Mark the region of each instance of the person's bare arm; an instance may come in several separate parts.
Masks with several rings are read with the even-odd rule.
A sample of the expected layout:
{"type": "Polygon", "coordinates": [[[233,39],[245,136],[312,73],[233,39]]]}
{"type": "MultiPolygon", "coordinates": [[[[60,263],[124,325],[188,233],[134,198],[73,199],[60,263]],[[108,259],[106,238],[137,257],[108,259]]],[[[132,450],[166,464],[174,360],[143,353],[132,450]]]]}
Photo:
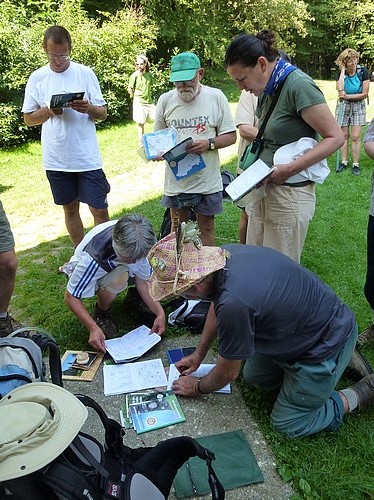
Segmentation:
{"type": "Polygon", "coordinates": [[[104,121],[107,116],[107,105],[98,106],[92,105],[89,101],[85,99],[77,100],[72,101],[69,107],[74,110],[80,113],[86,113],[94,120],[104,121]]]}
{"type": "MultiPolygon", "coordinates": [[[[221,149],[230,146],[236,142],[236,131],[231,132],[219,135],[211,139],[214,139],[215,149],[221,149]]],[[[201,140],[197,140],[192,143],[186,148],[189,153],[197,154],[201,154],[204,152],[209,151],[209,140],[205,139],[201,140]]]]}
{"type": "Polygon", "coordinates": [[[304,121],[310,125],[315,131],[321,135],[322,139],[318,144],[309,151],[292,162],[287,164],[276,165],[276,169],[267,180],[279,185],[284,183],[289,177],[307,168],[332,154],[340,148],[344,143],[344,135],[327,105],[324,103],[308,107],[301,111],[301,115],[304,121]]]}
{"type": "Polygon", "coordinates": [[[104,352],[106,351],[104,343],[105,339],[105,336],[103,332],[93,319],[84,306],[81,300],[75,297],[69,292],[66,289],[65,294],[65,302],[69,308],[77,317],[85,327],[86,327],[90,334],[88,342],[93,348],[104,352]]]}
{"type": "Polygon", "coordinates": [[[244,139],[251,143],[256,138],[258,131],[257,127],[249,125],[250,124],[240,124],[238,127],[239,135],[244,139]]]}
{"type": "Polygon", "coordinates": [[[24,113],[24,121],[27,126],[30,127],[43,124],[46,121],[51,117],[55,115],[61,115],[63,111],[61,108],[53,110],[46,106],[44,106],[35,111],[28,113],[24,113]]]}
{"type": "Polygon", "coordinates": [[[165,331],[165,314],[163,308],[159,302],[152,299],[149,293],[147,282],[143,280],[136,276],[135,279],[136,287],[139,294],[145,303],[149,308],[156,316],[156,318],[152,327],[151,331],[157,333],[161,336],[165,331]]]}
{"type": "Polygon", "coordinates": [[[197,396],[210,393],[220,389],[237,378],[240,372],[242,360],[228,360],[218,355],[216,366],[206,375],[198,380],[196,377],[182,375],[174,381],[172,388],[175,393],[180,396],[197,396]]]}

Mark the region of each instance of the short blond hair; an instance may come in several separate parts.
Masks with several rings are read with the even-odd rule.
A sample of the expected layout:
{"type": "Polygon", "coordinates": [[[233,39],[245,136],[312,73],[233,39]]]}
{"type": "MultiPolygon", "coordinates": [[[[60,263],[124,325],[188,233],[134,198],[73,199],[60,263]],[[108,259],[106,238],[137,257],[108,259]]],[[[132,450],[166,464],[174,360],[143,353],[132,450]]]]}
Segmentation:
{"type": "Polygon", "coordinates": [[[355,50],[351,48],[347,48],[339,54],[338,58],[336,59],[335,64],[340,67],[341,67],[343,63],[347,61],[349,59],[354,59],[358,64],[359,58],[359,53],[355,50]]]}

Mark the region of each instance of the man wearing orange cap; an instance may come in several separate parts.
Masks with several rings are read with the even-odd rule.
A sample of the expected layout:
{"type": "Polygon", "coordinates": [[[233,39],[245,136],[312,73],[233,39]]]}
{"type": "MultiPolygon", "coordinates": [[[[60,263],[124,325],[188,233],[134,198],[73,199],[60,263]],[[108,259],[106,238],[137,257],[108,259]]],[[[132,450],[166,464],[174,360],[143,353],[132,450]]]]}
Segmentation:
{"type": "Polygon", "coordinates": [[[212,303],[201,338],[195,352],[175,364],[181,374],[172,387],[175,393],[182,396],[197,396],[215,391],[238,378],[244,360],[243,377],[247,383],[276,393],[276,400],[270,417],[275,428],[291,437],[301,437],[323,431],[334,431],[339,427],[345,414],[374,402],[374,375],[369,364],[362,358],[362,379],[351,387],[336,392],[335,387],[351,359],[357,339],[357,325],[353,312],[336,295],[333,291],[315,275],[278,251],[265,247],[229,244],[222,247],[204,247],[190,223],[178,229],[177,240],[173,233],[156,243],[147,256],[154,270],[149,283],[150,294],[154,300],[162,300],[174,295],[181,295],[189,299],[210,299],[212,303]],[[210,373],[198,379],[191,375],[203,361],[216,336],[218,339],[218,354],[216,366],[210,373]]]}
{"type": "MultiPolygon", "coordinates": [[[[156,108],[155,131],[167,128],[174,127],[178,132],[180,141],[190,137],[194,140],[187,148],[188,153],[202,156],[205,167],[192,174],[177,180],[166,162],[163,205],[170,208],[172,222],[178,212],[181,221],[187,221],[190,217],[190,208],[194,209],[201,234],[201,239],[205,245],[214,245],[214,216],[222,212],[222,193],[223,187],[220,169],[220,162],[218,150],[234,144],[236,140],[236,130],[227,99],[220,90],[200,84],[204,74],[204,70],[201,66],[199,58],[193,52],[184,52],[172,58],[170,80],[174,85],[174,89],[160,96],[156,108]]],[[[161,161],[163,151],[155,159],[161,161]]]]}

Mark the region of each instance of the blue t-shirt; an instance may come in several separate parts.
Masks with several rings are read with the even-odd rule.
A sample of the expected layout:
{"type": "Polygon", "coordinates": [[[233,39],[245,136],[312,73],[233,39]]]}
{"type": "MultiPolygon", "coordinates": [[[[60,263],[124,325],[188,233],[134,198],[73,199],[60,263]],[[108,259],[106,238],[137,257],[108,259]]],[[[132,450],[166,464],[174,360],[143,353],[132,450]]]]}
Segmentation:
{"type": "MultiPolygon", "coordinates": [[[[364,67],[357,65],[357,69],[355,74],[351,76],[345,73],[344,84],[344,92],[350,95],[355,94],[362,93],[362,82],[368,80],[369,80],[369,74],[368,70],[364,67]]],[[[338,73],[337,80],[338,80],[340,75],[338,73]]]]}
{"type": "Polygon", "coordinates": [[[336,355],[356,324],[354,314],[320,278],[278,251],[265,247],[231,244],[222,246],[231,253],[224,268],[214,274],[214,290],[212,298],[217,319],[217,331],[219,342],[219,354],[226,359],[245,359],[257,352],[277,360],[292,363],[297,360],[309,363],[321,362],[336,355]]]}

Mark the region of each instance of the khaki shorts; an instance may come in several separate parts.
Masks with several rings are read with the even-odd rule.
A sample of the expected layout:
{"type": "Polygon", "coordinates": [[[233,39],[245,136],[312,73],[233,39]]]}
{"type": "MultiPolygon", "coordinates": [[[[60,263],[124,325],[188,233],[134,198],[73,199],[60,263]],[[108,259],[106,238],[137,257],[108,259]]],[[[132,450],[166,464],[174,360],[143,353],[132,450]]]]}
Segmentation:
{"type": "Polygon", "coordinates": [[[13,234],[11,230],[9,222],[6,215],[1,200],[0,203],[0,253],[7,252],[13,250],[15,245],[14,240],[13,234]]]}

